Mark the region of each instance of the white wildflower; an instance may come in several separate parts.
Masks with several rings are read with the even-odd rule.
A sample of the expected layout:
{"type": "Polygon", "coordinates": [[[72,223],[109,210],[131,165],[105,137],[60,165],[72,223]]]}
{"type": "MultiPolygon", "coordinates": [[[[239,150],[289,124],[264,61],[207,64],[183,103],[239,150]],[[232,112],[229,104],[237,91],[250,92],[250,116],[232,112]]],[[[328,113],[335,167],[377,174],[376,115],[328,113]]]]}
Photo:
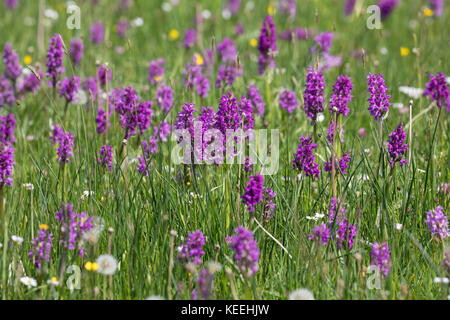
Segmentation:
{"type": "Polygon", "coordinates": [[[106,254],[99,256],[96,261],[99,267],[96,271],[104,275],[113,275],[115,272],[117,268],[117,262],[116,260],[113,256],[106,254]]]}
{"type": "Polygon", "coordinates": [[[315,300],[312,292],[307,289],[305,289],[301,288],[303,289],[298,289],[292,292],[291,293],[289,296],[289,300],[315,300]]]}
{"type": "Polygon", "coordinates": [[[29,288],[34,287],[38,286],[37,285],[37,281],[33,278],[29,277],[24,277],[20,278],[20,281],[29,288]]]}

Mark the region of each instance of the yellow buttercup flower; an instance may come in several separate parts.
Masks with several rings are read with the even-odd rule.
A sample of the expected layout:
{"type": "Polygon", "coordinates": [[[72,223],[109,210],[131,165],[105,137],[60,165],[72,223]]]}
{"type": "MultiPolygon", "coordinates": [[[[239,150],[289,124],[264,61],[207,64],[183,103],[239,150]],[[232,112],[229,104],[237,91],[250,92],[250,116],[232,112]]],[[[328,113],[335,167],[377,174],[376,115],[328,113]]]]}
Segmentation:
{"type": "Polygon", "coordinates": [[[24,57],[24,63],[28,65],[32,63],[32,59],[31,56],[27,55],[24,57]]]}
{"type": "Polygon", "coordinates": [[[200,54],[196,53],[195,56],[195,61],[196,65],[203,65],[204,61],[202,56],[200,54]]]}
{"type": "Polygon", "coordinates": [[[258,45],[258,41],[255,39],[253,38],[249,40],[249,43],[251,47],[256,47],[258,45]]]}
{"type": "Polygon", "coordinates": [[[92,271],[92,263],[90,262],[86,262],[85,267],[86,270],[91,271],[92,271]]]}
{"type": "Polygon", "coordinates": [[[410,49],[406,47],[400,47],[400,52],[401,56],[406,56],[410,54],[410,49]]]}
{"type": "Polygon", "coordinates": [[[96,271],[99,267],[99,265],[95,262],[93,262],[92,265],[92,271],[96,271]]]}
{"type": "Polygon", "coordinates": [[[162,81],[162,77],[160,76],[155,76],[153,79],[157,82],[158,82],[162,81]]]}
{"type": "Polygon", "coordinates": [[[267,11],[269,15],[274,15],[276,13],[276,9],[274,5],[270,4],[268,7],[267,11]]]}
{"type": "Polygon", "coordinates": [[[434,13],[432,9],[428,8],[424,8],[423,11],[423,12],[426,17],[430,17],[434,15],[434,13]]]}
{"type": "Polygon", "coordinates": [[[169,38],[172,40],[176,40],[179,36],[179,31],[176,29],[171,29],[169,33],[169,38]]]}
{"type": "Polygon", "coordinates": [[[40,224],[39,228],[42,229],[47,230],[48,229],[48,225],[44,224],[40,224]]]}

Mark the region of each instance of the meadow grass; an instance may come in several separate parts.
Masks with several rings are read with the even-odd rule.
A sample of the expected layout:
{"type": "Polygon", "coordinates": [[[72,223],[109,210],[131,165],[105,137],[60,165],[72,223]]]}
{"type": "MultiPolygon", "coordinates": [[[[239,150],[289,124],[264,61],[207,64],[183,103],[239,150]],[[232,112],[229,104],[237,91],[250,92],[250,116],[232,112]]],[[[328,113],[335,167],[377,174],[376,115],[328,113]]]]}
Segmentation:
{"type": "MultiPolygon", "coordinates": [[[[264,120],[255,116],[255,128],[280,129],[279,171],[264,178],[265,184],[277,193],[274,217],[262,226],[256,225],[241,200],[248,176],[239,165],[197,166],[195,170],[171,163],[170,156],[176,140],[158,144],[159,153],[152,156],[148,178],[140,174],[135,160],[142,152],[137,134],[127,141],[126,158],[118,156],[124,135],[117,114],[113,113],[106,143],[113,145],[115,164],[112,172],[107,172],[97,164],[97,153],[106,142],[105,136],[95,134],[97,103],[82,106],[70,105],[64,118],[64,99],[53,99],[51,90],[44,85],[35,95],[28,95],[16,106],[2,108],[2,114],[14,113],[17,120],[13,187],[4,187],[5,208],[0,265],[2,299],[143,299],[154,294],[165,298],[190,299],[196,276],[177,260],[175,249],[191,231],[202,230],[206,238],[204,262],[217,261],[223,266],[214,278],[214,299],[233,299],[232,286],[240,299],[284,299],[296,288],[308,288],[317,299],[448,299],[448,285],[434,283],[434,278],[449,276],[442,266],[444,240],[435,241],[424,223],[426,212],[440,205],[449,213],[449,194],[438,193],[438,186],[450,180],[450,143],[448,113],[433,106],[413,122],[409,163],[391,172],[386,155],[381,158],[378,126],[368,112],[366,77],[368,73],[383,73],[393,102],[408,105],[411,98],[398,91],[399,86],[424,87],[430,73],[449,73],[448,26],[449,12],[447,7],[442,17],[424,17],[422,10],[427,1],[403,1],[383,24],[382,30],[369,30],[366,26],[367,14],[355,12],[351,17],[344,16],[341,1],[300,1],[294,21],[276,12],[274,16],[277,32],[296,26],[335,33],[331,53],[342,56],[342,65],[325,72],[325,98],[329,100],[332,85],[340,73],[350,76],[354,85],[350,115],[342,120],[346,135],[341,149],[352,153],[348,171],[338,184],[338,194],[345,203],[348,218],[357,226],[356,242],[351,250],[338,250],[334,244],[323,246],[307,239],[316,222],[305,217],[327,212],[332,194],[329,175],[323,171],[318,180],[298,179],[292,165],[299,137],[312,134],[312,127],[301,108],[289,115],[278,106],[277,97],[282,88],[293,90],[302,103],[306,69],[315,63],[315,56],[308,54],[314,40],[290,42],[278,39],[278,55],[270,84],[266,86],[266,77],[257,75],[258,49],[250,46],[249,39],[258,39],[262,22],[272,1],[255,1],[255,8],[249,11],[244,0],[239,14],[228,20],[222,18],[223,3],[219,1],[182,1],[169,12],[164,12],[160,1],[135,1],[129,10],[119,10],[116,1],[101,1],[94,7],[89,1],[77,2],[81,9],[81,30],[71,30],[66,27],[66,6],[64,2],[47,0],[45,5],[59,12],[59,18],[45,28],[45,52],[39,52],[36,38],[39,1],[20,1],[15,12],[0,7],[0,48],[9,41],[22,59],[27,54],[44,69],[49,38],[59,32],[68,48],[72,37],[84,37],[85,50],[81,65],[74,68],[65,56],[66,76],[74,74],[82,78],[95,75],[98,63],[107,63],[113,74],[110,88],[133,86],[144,100],[154,100],[156,88],[148,83],[148,62],[162,56],[165,60],[165,80],[174,90],[174,106],[167,117],[156,107],[152,126],[163,120],[173,122],[185,101],[217,109],[220,96],[230,90],[237,96],[245,95],[251,81],[260,89],[266,103],[264,120]],[[64,283],[72,273],[67,273],[61,286],[47,285],[48,278],[59,277],[60,260],[66,249],[58,244],[59,224],[54,217],[62,202],[72,203],[75,209],[103,219],[105,227],[96,245],[88,245],[84,259],[70,251],[66,264],[79,266],[82,271],[81,288],[70,291],[64,283]],[[184,67],[193,54],[220,42],[225,36],[234,37],[244,71],[231,88],[214,88],[217,69],[213,71],[209,96],[203,99],[185,89],[182,79],[184,67]],[[240,274],[225,239],[238,225],[251,226],[261,252],[258,271],[251,280],[240,274]],[[377,289],[368,288],[371,243],[386,241],[391,249],[392,270],[377,289]],[[41,273],[27,257],[32,237],[44,222],[55,236],[50,262],[41,273]],[[74,158],[62,168],[58,162],[55,145],[50,142],[50,122],[61,125],[75,136],[74,158]],[[195,12],[208,9],[213,16],[205,21],[201,43],[188,51],[181,46],[184,30],[194,27],[195,12]],[[108,277],[85,269],[84,264],[107,252],[109,240],[111,253],[119,262],[110,284],[108,277]],[[119,18],[133,19],[143,17],[144,26],[131,28],[125,39],[119,38],[113,29],[119,18]],[[89,26],[99,19],[105,24],[105,44],[95,45],[89,41],[89,26]],[[28,288],[19,281],[24,275],[38,279],[38,287],[28,288]],[[245,31],[240,37],[233,36],[236,22],[243,23],[245,31]],[[177,172],[187,170],[190,175],[189,183],[177,178],[177,172]],[[171,29],[178,29],[181,37],[171,41],[167,35],[171,29]],[[11,234],[24,237],[22,244],[11,242],[11,234]],[[408,47],[412,53],[401,57],[399,47],[408,47]],[[352,56],[352,51],[365,51],[363,58],[352,56]],[[172,249],[174,262],[173,271],[168,272],[172,249]],[[23,183],[33,183],[34,191],[24,188],[23,183]],[[31,26],[23,24],[29,16],[35,21],[31,26]],[[358,135],[359,128],[366,128],[366,137],[358,135]],[[171,229],[177,233],[171,248],[171,229]],[[123,55],[116,52],[116,46],[124,47],[123,55]],[[83,191],[93,191],[92,195],[82,198],[83,191]],[[396,229],[397,222],[403,225],[402,231],[396,229]]],[[[321,169],[330,155],[330,147],[325,138],[330,116],[326,108],[325,120],[317,125],[320,135],[316,155],[321,169]]],[[[409,124],[409,113],[402,114],[392,107],[383,125],[383,142],[399,123],[409,124]]],[[[430,107],[430,99],[422,97],[413,101],[412,117],[430,107]]],[[[372,2],[360,0],[359,5],[364,9],[372,2]]],[[[256,165],[252,174],[258,173],[262,166],[256,165]]]]}

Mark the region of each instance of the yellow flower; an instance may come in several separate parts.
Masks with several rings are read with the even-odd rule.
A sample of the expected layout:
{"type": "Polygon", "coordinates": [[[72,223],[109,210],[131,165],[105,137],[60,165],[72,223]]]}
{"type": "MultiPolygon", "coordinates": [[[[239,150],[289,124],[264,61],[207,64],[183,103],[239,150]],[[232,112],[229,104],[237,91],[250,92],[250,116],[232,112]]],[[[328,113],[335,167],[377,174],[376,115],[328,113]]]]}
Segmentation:
{"type": "Polygon", "coordinates": [[[276,13],[276,9],[274,5],[270,4],[268,7],[267,11],[269,15],[274,15],[276,13]]]}
{"type": "Polygon", "coordinates": [[[249,40],[249,43],[251,47],[256,47],[258,45],[258,41],[255,39],[253,38],[249,40]]]}
{"type": "Polygon", "coordinates": [[[400,52],[401,56],[406,56],[410,54],[410,49],[406,47],[400,47],[400,52]]]}
{"type": "Polygon", "coordinates": [[[179,36],[179,31],[176,29],[171,29],[169,33],[169,38],[172,40],[176,40],[179,36]]]}
{"type": "Polygon", "coordinates": [[[28,65],[32,63],[32,59],[31,56],[27,55],[24,57],[24,63],[28,65]]]}
{"type": "Polygon", "coordinates": [[[86,262],[85,267],[86,270],[91,271],[92,269],[92,263],[90,262],[86,262]]]}
{"type": "Polygon", "coordinates": [[[200,54],[196,53],[195,56],[195,61],[196,65],[203,65],[204,61],[202,56],[200,54]]]}
{"type": "Polygon", "coordinates": [[[162,77],[160,76],[155,76],[154,79],[156,82],[160,82],[162,79],[162,77]]]}
{"type": "Polygon", "coordinates": [[[92,265],[92,271],[96,271],[99,267],[99,265],[95,262],[93,262],[92,265]]]}
{"type": "Polygon", "coordinates": [[[186,185],[187,183],[187,186],[189,186],[191,185],[190,181],[187,181],[186,185]]]}
{"type": "Polygon", "coordinates": [[[48,225],[44,224],[40,224],[39,228],[42,229],[47,230],[48,229],[48,225]]]}
{"type": "Polygon", "coordinates": [[[423,10],[423,12],[426,17],[430,17],[434,15],[434,13],[432,9],[425,7],[423,10]]]}

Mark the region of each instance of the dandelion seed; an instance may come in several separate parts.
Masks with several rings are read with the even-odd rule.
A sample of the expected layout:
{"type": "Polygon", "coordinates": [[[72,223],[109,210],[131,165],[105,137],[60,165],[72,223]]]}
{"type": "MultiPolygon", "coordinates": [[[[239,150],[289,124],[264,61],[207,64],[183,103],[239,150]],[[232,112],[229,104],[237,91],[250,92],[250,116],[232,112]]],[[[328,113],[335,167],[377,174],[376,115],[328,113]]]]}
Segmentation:
{"type": "Polygon", "coordinates": [[[301,288],[291,292],[288,299],[291,300],[315,300],[314,297],[313,293],[309,290],[307,289],[301,288]]]}
{"type": "Polygon", "coordinates": [[[98,265],[97,273],[98,272],[104,275],[112,275],[116,272],[117,268],[117,262],[116,260],[113,256],[106,254],[102,255],[101,255],[97,258],[96,262],[98,265]]]}

